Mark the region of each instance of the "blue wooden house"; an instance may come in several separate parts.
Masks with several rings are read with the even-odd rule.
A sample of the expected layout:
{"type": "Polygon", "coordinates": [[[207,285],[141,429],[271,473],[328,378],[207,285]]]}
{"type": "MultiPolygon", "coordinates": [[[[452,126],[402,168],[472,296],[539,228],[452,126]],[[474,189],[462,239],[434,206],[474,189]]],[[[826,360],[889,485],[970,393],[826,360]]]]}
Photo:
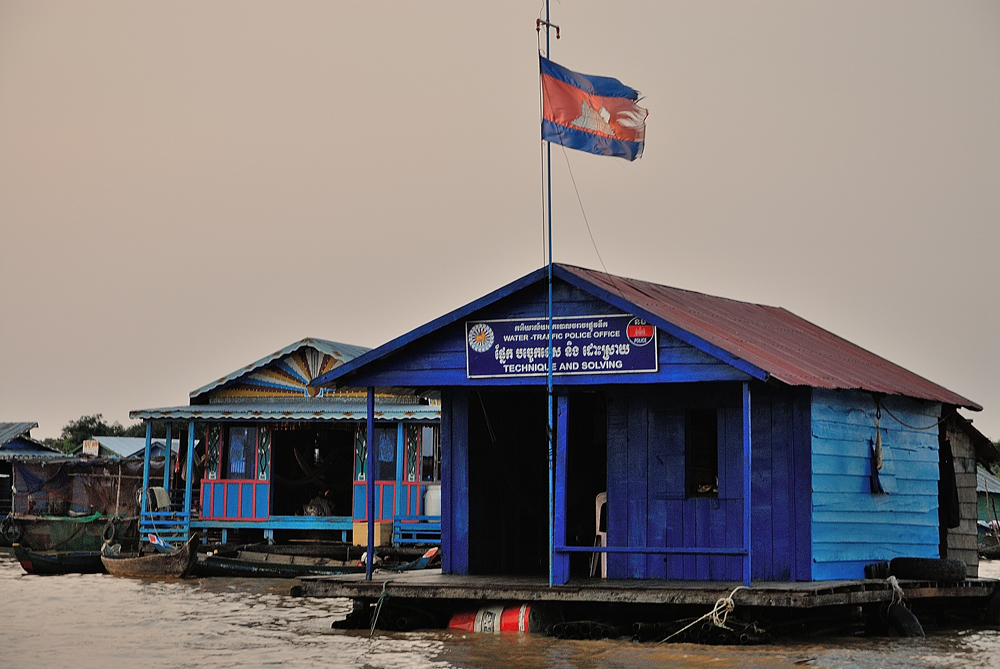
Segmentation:
{"type": "MultiPolygon", "coordinates": [[[[171,508],[155,508],[144,501],[143,530],[174,538],[186,537],[194,530],[219,533],[224,542],[233,531],[249,539],[287,539],[304,536],[343,540],[362,535],[368,519],[364,462],[367,450],[367,411],[364,391],[322,389],[309,384],[316,378],[348,362],[369,349],[307,337],[190,393],[189,405],[134,411],[129,416],[147,421],[145,490],[152,486],[170,490],[171,508]],[[163,481],[151,481],[148,471],[153,456],[152,424],[165,423],[167,441],[180,429],[182,448],[166,465],[163,481]]],[[[409,539],[398,525],[430,515],[424,503],[438,489],[439,406],[415,395],[389,391],[379,395],[379,411],[373,415],[377,460],[373,522],[381,529],[379,543],[390,542],[395,524],[397,540],[409,539]]]]}
{"type": "Polygon", "coordinates": [[[942,474],[939,422],[959,408],[981,410],[979,405],[902,368],[780,308],[730,300],[565,265],[555,265],[553,290],[554,452],[549,456],[546,372],[548,364],[547,271],[536,271],[314,379],[313,386],[368,388],[371,395],[387,388],[406,388],[441,398],[442,542],[445,573],[479,575],[549,575],[552,584],[595,573],[621,579],[743,580],[799,581],[863,578],[864,565],[898,556],[937,557],[948,550],[940,515],[948,481],[942,474]]]}

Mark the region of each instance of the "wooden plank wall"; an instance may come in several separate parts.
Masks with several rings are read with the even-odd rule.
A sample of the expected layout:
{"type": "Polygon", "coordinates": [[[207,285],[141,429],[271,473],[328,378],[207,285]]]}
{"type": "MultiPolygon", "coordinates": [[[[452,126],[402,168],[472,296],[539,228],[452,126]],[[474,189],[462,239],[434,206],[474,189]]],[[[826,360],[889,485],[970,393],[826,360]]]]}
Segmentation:
{"type": "MultiPolygon", "coordinates": [[[[687,384],[624,389],[608,394],[608,517],[609,545],[628,546],[742,548],[743,532],[742,415],[739,384],[687,384]],[[718,429],[719,459],[719,498],[687,497],[685,486],[685,409],[719,407],[718,429]]],[[[809,391],[773,389],[754,383],[751,390],[753,455],[751,544],[753,549],[752,578],[772,580],[809,580],[809,549],[809,391]]],[[[725,556],[635,556],[609,555],[608,563],[609,578],[660,578],[694,580],[742,580],[742,558],[725,556]]]]}
{"type": "Polygon", "coordinates": [[[967,574],[971,577],[978,577],[979,558],[978,553],[978,505],[976,489],[977,479],[975,452],[973,444],[965,431],[956,428],[953,420],[949,420],[945,423],[952,450],[959,500],[960,525],[956,528],[948,528],[947,533],[946,558],[961,560],[967,565],[967,574]]]}
{"type": "MultiPolygon", "coordinates": [[[[907,428],[884,411],[879,422],[883,441],[883,466],[880,477],[887,494],[872,494],[870,484],[871,463],[870,442],[875,436],[876,405],[871,395],[863,392],[813,389],[812,400],[812,579],[822,580],[863,578],[866,564],[899,556],[939,557],[938,504],[939,455],[937,428],[923,430],[907,428]]],[[[883,400],[884,405],[903,422],[915,427],[934,426],[940,417],[941,404],[899,397],[888,397],[883,400]]]]}

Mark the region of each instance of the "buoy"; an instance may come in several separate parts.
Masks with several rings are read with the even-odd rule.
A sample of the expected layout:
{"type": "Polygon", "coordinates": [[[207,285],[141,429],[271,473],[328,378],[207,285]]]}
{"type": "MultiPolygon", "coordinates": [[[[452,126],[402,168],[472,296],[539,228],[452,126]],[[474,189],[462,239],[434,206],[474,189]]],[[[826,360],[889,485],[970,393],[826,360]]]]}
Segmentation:
{"type": "Polygon", "coordinates": [[[481,608],[473,611],[465,611],[454,614],[449,623],[450,629],[498,634],[502,632],[523,632],[539,631],[530,623],[531,613],[531,607],[527,603],[519,606],[494,606],[481,608]]]}

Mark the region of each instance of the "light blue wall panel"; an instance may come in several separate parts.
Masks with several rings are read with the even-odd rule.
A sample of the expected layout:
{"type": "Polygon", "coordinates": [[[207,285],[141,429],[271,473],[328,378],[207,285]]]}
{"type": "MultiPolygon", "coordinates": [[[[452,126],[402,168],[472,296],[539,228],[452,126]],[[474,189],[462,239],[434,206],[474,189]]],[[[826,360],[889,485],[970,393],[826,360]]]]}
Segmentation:
{"type": "Polygon", "coordinates": [[[812,441],[812,543],[813,579],[820,580],[862,578],[865,564],[901,556],[938,557],[938,431],[935,425],[940,416],[941,404],[898,397],[885,398],[878,426],[882,436],[883,464],[879,477],[887,494],[872,494],[870,484],[872,461],[870,451],[876,432],[876,405],[870,393],[813,389],[811,410],[812,441]]]}

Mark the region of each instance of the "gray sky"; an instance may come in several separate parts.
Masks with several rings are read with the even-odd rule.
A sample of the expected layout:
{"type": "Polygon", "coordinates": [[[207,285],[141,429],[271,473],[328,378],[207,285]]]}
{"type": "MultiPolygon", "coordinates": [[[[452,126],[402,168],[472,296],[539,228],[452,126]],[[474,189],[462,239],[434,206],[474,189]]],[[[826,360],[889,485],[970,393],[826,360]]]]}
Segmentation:
{"type": "MultiPolygon", "coordinates": [[[[38,420],[37,437],[56,436],[65,422],[93,412],[126,424],[128,410],[187,403],[188,392],[307,335],[374,347],[542,265],[541,162],[535,20],[542,2],[158,2],[0,2],[0,421],[38,420]]],[[[993,439],[1000,437],[1000,300],[1000,3],[990,2],[563,2],[551,6],[564,38],[552,44],[552,59],[579,72],[613,76],[642,91],[649,112],[645,155],[636,163],[553,149],[556,260],[601,269],[569,177],[567,157],[605,267],[613,273],[785,308],[986,406],[975,424],[993,439]]]]}

